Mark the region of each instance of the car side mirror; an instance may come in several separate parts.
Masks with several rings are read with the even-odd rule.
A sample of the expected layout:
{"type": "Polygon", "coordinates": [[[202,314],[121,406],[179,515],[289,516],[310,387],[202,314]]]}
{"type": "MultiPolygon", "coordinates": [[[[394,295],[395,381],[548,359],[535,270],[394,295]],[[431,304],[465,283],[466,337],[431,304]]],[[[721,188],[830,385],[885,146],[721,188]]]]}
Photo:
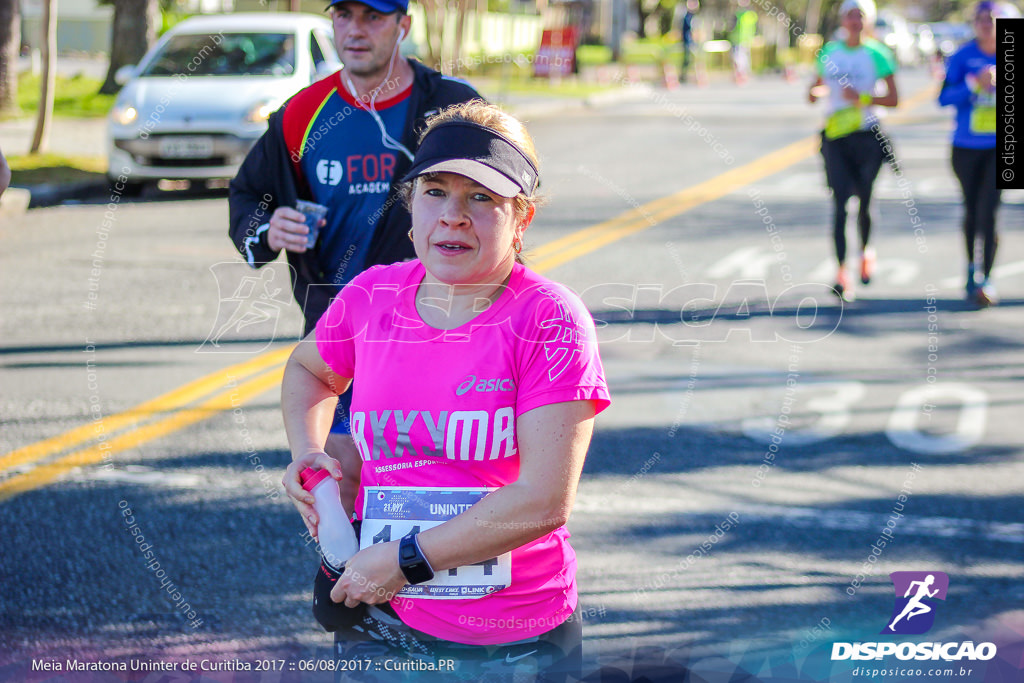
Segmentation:
{"type": "Polygon", "coordinates": [[[136,65],[125,65],[116,70],[114,77],[114,80],[117,85],[122,86],[126,84],[134,77],[136,70],[136,65]]]}

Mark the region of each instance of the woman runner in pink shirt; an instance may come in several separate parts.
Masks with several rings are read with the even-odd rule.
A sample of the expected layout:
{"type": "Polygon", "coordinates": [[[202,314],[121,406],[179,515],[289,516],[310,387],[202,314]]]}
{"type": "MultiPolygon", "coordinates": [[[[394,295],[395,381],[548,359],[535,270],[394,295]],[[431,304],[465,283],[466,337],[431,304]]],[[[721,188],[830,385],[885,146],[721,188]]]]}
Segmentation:
{"type": "MultiPolygon", "coordinates": [[[[367,270],[342,290],[310,336],[296,348],[286,367],[281,398],[293,460],[283,482],[312,533],[317,529],[312,497],[298,482],[304,467],[325,468],[340,479],[342,467],[322,451],[337,395],[353,384],[352,435],[362,460],[359,487],[353,510],[361,528],[360,547],[331,591],[330,600],[348,607],[368,606],[355,625],[336,630],[336,658],[346,661],[374,656],[417,665],[417,680],[430,671],[445,679],[498,679],[533,674],[537,680],[564,680],[565,674],[579,675],[581,630],[575,577],[576,561],[566,528],[596,415],[610,403],[591,316],[573,292],[525,268],[519,255],[524,234],[536,211],[537,156],[523,124],[490,104],[475,102],[451,107],[430,119],[405,183],[417,260],[367,270]]],[[[365,681],[368,671],[353,674],[365,681]]]]}

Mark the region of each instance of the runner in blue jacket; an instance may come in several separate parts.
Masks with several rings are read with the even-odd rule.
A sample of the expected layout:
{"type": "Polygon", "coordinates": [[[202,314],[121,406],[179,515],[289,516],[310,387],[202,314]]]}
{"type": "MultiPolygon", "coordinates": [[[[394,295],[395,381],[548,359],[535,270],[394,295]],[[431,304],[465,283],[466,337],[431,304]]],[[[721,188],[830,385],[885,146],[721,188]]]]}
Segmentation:
{"type": "Polygon", "coordinates": [[[965,45],[950,58],[939,98],[941,106],[956,106],[956,124],[952,139],[952,166],[963,191],[964,203],[963,230],[967,255],[966,298],[983,308],[997,302],[997,295],[990,278],[998,244],[996,217],[1001,192],[996,184],[996,95],[995,91],[996,43],[995,19],[1019,16],[1015,8],[1007,4],[985,0],[974,7],[973,22],[976,38],[965,45]],[[978,241],[982,241],[981,276],[978,281],[976,247],[978,241]]]}

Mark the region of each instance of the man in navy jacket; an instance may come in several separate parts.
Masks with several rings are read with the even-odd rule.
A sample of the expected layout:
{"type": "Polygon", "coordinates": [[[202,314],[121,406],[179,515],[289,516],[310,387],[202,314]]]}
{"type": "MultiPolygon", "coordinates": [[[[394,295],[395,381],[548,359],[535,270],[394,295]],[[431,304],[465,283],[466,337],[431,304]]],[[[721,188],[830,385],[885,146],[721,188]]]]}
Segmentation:
{"type": "MultiPolygon", "coordinates": [[[[411,26],[407,0],[343,0],[330,5],[335,43],[345,68],[297,93],[268,119],[268,130],[255,144],[229,186],[230,236],[246,261],[256,269],[274,260],[283,249],[289,263],[294,298],[302,308],[308,335],[339,289],[365,268],[415,257],[408,235],[412,220],[397,194],[396,184],[408,171],[425,118],[450,105],[481,97],[468,83],[445,76],[399,54],[399,45],[411,26]],[[308,228],[295,206],[300,198],[329,207],[316,244],[307,249],[308,228]]],[[[348,435],[347,402],[344,396],[326,450],[349,470],[355,450],[348,435]]]]}

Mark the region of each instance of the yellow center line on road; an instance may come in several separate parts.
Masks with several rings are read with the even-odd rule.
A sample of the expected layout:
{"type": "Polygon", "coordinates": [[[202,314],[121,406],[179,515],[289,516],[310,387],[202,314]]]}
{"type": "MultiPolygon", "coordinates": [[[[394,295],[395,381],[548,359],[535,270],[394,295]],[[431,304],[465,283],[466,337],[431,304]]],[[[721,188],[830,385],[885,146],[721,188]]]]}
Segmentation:
{"type": "MultiPolygon", "coordinates": [[[[121,452],[187,427],[220,412],[230,410],[251,400],[280,382],[283,372],[281,367],[266,369],[284,363],[293,346],[262,354],[248,361],[217,371],[133,408],[0,456],[0,473],[9,468],[43,460],[83,444],[126,429],[130,431],[81,449],[0,483],[0,501],[49,483],[73,468],[94,464],[121,452]],[[195,407],[188,405],[233,381],[260,373],[257,377],[220,393],[195,407]],[[152,419],[170,413],[165,418],[152,419]]],[[[614,218],[542,245],[533,252],[532,270],[544,272],[706,203],[716,200],[737,189],[789,167],[813,155],[817,150],[819,136],[809,136],[747,164],[692,187],[637,207],[614,218]]],[[[936,95],[935,87],[929,87],[909,98],[889,120],[890,124],[903,123],[910,118],[904,113],[936,95]]]]}
{"type": "Polygon", "coordinates": [[[292,346],[266,353],[246,361],[212,373],[123,412],[108,416],[99,421],[86,424],[54,437],[42,440],[0,456],[0,471],[52,456],[85,443],[139,424],[165,413],[172,413],[222,387],[232,378],[240,379],[264,370],[273,365],[283,363],[291,352],[292,346]]]}
{"type": "Polygon", "coordinates": [[[652,201],[621,216],[559,240],[560,244],[545,245],[532,254],[537,271],[546,271],[635,233],[643,231],[665,220],[722,197],[737,189],[789,167],[814,154],[816,138],[807,137],[750,163],[669,196],[652,201]]]}
{"type": "MultiPolygon", "coordinates": [[[[736,190],[787,168],[814,155],[819,149],[820,137],[816,135],[806,137],[767,155],[694,186],[636,207],[612,219],[581,230],[538,247],[530,255],[534,269],[541,272],[547,271],[614,242],[652,227],[662,221],[677,216],[698,206],[718,199],[736,190]]],[[[924,101],[937,95],[935,87],[930,85],[907,99],[888,120],[890,124],[906,123],[907,113],[924,101]]]]}
{"type": "MultiPolygon", "coordinates": [[[[249,402],[261,394],[279,385],[283,376],[283,361],[278,361],[278,366],[219,393],[196,406],[182,408],[166,418],[150,423],[101,443],[75,451],[50,463],[43,464],[24,474],[18,475],[0,483],[0,502],[26,491],[46,485],[72,469],[101,462],[116,453],[138,447],[144,443],[182,429],[220,413],[229,411],[249,402]]],[[[276,351],[269,354],[279,358],[281,353],[276,351]]],[[[213,373],[219,378],[223,378],[223,373],[213,373]]]]}

